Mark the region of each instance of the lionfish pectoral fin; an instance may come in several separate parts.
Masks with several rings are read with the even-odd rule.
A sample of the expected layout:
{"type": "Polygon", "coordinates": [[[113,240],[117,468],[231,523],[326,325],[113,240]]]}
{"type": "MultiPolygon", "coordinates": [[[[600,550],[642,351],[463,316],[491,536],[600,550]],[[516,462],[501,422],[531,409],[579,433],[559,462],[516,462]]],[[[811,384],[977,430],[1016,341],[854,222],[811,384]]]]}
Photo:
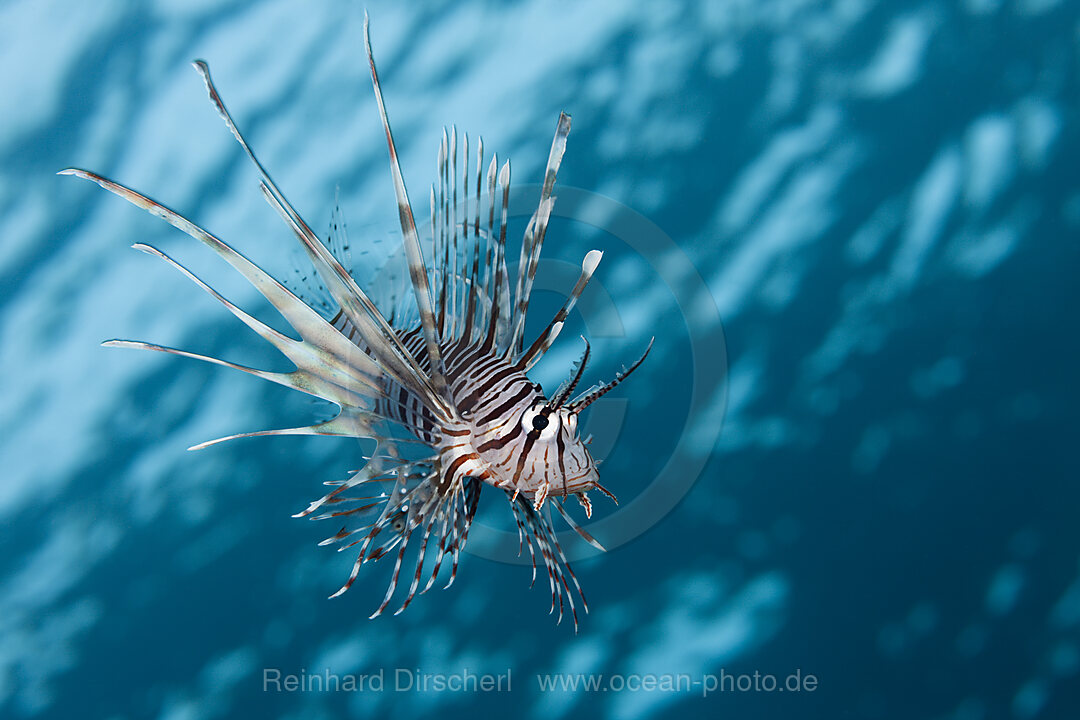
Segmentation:
{"type": "Polygon", "coordinates": [[[557,499],[553,499],[553,503],[560,514],[567,523],[581,538],[601,552],[606,552],[606,548],[600,543],[589,533],[582,528],[571,516],[564,508],[562,502],[557,499]]]}
{"type": "MultiPolygon", "coordinates": [[[[377,481],[387,470],[387,456],[379,453],[378,448],[364,467],[350,475],[346,480],[333,482],[335,488],[317,500],[311,502],[306,509],[293,515],[294,518],[309,517],[317,510],[326,504],[331,502],[342,493],[350,489],[369,483],[377,481]]],[[[388,496],[385,492],[378,497],[384,502],[388,496]]],[[[385,440],[380,442],[380,446],[385,444],[385,440]]]]}
{"type": "Polygon", "coordinates": [[[449,535],[448,530],[451,526],[449,522],[449,513],[444,513],[442,521],[442,526],[439,532],[440,541],[435,560],[426,583],[419,593],[422,594],[428,592],[434,585],[440,570],[448,548],[449,535]]]}
{"type": "Polygon", "coordinates": [[[235,138],[255,167],[261,178],[261,182],[272,195],[292,222],[296,224],[307,239],[318,242],[314,233],[282,193],[265,168],[258,159],[238,128],[226,107],[212,80],[208,64],[202,60],[196,60],[191,63],[199,74],[203,81],[211,102],[231,133],[235,138]]]}
{"type": "Polygon", "coordinates": [[[427,518],[421,539],[421,543],[415,564],[413,577],[405,599],[400,607],[394,612],[395,616],[401,614],[409,605],[416,595],[423,573],[428,543],[433,529],[441,517],[437,511],[443,500],[434,493],[419,513],[421,518],[427,518]]]}
{"type": "Polygon", "coordinates": [[[407,545],[407,537],[400,542],[400,548],[395,560],[395,564],[391,581],[383,600],[377,609],[370,615],[368,619],[373,619],[381,615],[387,606],[396,588],[407,545]]]}
{"type": "Polygon", "coordinates": [[[358,558],[351,569],[349,577],[345,583],[335,592],[328,596],[328,599],[332,599],[342,596],[352,585],[358,576],[362,563],[362,559],[358,558]]]}
{"type": "Polygon", "coordinates": [[[132,248],[161,259],[168,263],[220,303],[261,337],[283,353],[287,353],[297,342],[293,339],[284,335],[258,320],[229,301],[195,275],[184,266],[156,247],[143,243],[135,243],[132,248]]]}
{"type": "MultiPolygon", "coordinates": [[[[401,538],[401,544],[389,586],[382,602],[370,618],[378,617],[388,606],[397,588],[404,554],[414,531],[422,527],[421,542],[414,564],[413,576],[404,601],[394,615],[402,613],[416,596],[424,569],[428,545],[433,529],[440,524],[440,533],[444,533],[450,525],[448,514],[454,514],[454,534],[450,541],[454,547],[454,568],[456,572],[458,541],[456,523],[461,519],[456,501],[463,489],[457,480],[443,485],[438,482],[442,476],[436,466],[411,493],[428,494],[419,507],[410,500],[409,519],[401,538]]],[[[445,535],[440,538],[439,550],[428,586],[433,582],[445,553],[445,535]]],[[[453,574],[447,586],[453,582],[453,574]]]]}
{"type": "Polygon", "coordinates": [[[550,483],[546,479],[540,486],[534,494],[533,505],[534,509],[538,511],[542,509],[550,491],[550,483]]]}
{"type": "Polygon", "coordinates": [[[587,518],[591,518],[593,509],[591,501],[588,497],[586,492],[578,492],[576,496],[585,513],[587,518]]]}
{"type": "Polygon", "coordinates": [[[547,515],[534,509],[531,503],[523,498],[512,505],[516,518],[519,523],[519,531],[523,532],[529,543],[531,553],[533,542],[537,546],[547,568],[550,589],[552,594],[552,603],[549,614],[554,613],[556,603],[559,609],[558,623],[562,620],[564,608],[564,597],[570,608],[574,621],[575,633],[578,629],[578,621],[576,604],[570,586],[571,582],[581,600],[583,607],[588,613],[588,605],[579,583],[562,549],[556,534],[547,515]]]}
{"type": "MultiPolygon", "coordinates": [[[[418,460],[403,460],[393,447],[380,442],[380,452],[385,447],[389,454],[378,454],[368,466],[345,482],[348,488],[367,483],[393,481],[393,487],[379,494],[358,498],[370,503],[359,509],[367,512],[378,503],[382,503],[377,519],[358,530],[342,532],[328,539],[331,543],[366,530],[366,536],[349,545],[361,544],[348,580],[332,597],[337,597],[351,586],[364,562],[378,560],[396,550],[391,579],[381,603],[369,617],[373,618],[385,613],[400,584],[402,570],[407,561],[414,563],[411,581],[402,604],[393,614],[403,612],[416,596],[431,587],[448,552],[453,552],[454,564],[450,582],[456,572],[458,551],[463,547],[469,524],[475,511],[475,494],[467,490],[459,479],[444,483],[437,455],[418,460]],[[414,562],[405,558],[408,548],[414,545],[419,536],[419,548],[414,562]],[[434,538],[437,550],[433,562],[429,563],[429,549],[434,538]],[[432,565],[427,583],[420,588],[428,564],[432,565]]],[[[341,494],[345,488],[340,486],[309,506],[301,515],[308,515],[323,504],[343,502],[355,498],[341,494]]]]}

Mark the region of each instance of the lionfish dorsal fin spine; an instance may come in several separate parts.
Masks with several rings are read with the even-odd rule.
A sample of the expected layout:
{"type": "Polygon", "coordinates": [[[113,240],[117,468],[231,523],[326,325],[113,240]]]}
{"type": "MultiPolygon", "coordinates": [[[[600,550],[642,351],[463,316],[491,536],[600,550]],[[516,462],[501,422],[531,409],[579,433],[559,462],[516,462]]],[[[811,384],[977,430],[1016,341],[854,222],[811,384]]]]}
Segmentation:
{"type": "Polygon", "coordinates": [[[458,211],[457,202],[457,134],[456,125],[452,125],[450,135],[449,170],[449,195],[448,199],[450,211],[448,218],[450,230],[451,246],[450,255],[451,265],[447,268],[450,279],[450,325],[449,334],[451,338],[456,336],[459,317],[458,309],[459,261],[458,230],[457,215],[458,211]]]}
{"type": "Polygon", "coordinates": [[[435,186],[432,184],[430,190],[430,219],[432,242],[432,253],[434,262],[433,281],[440,295],[436,303],[437,313],[436,324],[440,337],[444,337],[445,309],[444,301],[445,295],[445,282],[440,282],[444,275],[438,265],[439,249],[437,226],[439,216],[435,186]]]}
{"type": "MultiPolygon", "coordinates": [[[[207,246],[249,281],[301,336],[303,342],[287,341],[272,342],[298,369],[292,373],[276,373],[244,367],[227,361],[145,343],[114,341],[109,346],[137,347],[186,356],[229,367],[341,404],[361,386],[365,388],[364,393],[376,396],[382,391],[376,390],[383,369],[370,358],[356,353],[355,346],[315,311],[271,276],[230,246],[174,211],[127,187],[89,171],[70,168],[59,173],[89,180],[133,204],[162,219],[207,246]],[[312,378],[326,378],[322,384],[312,378]]],[[[154,251],[204,288],[209,289],[192,274],[159,251],[154,251]]],[[[216,293],[210,293],[223,303],[225,299],[216,293]]],[[[275,335],[264,335],[268,341],[275,335]]]]}
{"type": "MultiPolygon", "coordinates": [[[[488,216],[486,269],[483,287],[483,294],[488,297],[494,298],[490,291],[493,287],[493,279],[495,275],[496,259],[496,253],[497,249],[494,236],[495,195],[497,168],[497,154],[494,153],[488,166],[486,177],[489,201],[488,216]]],[[[493,301],[492,308],[492,313],[498,303],[493,301]]]]}
{"type": "Polygon", "coordinates": [[[508,338],[509,324],[511,320],[510,309],[510,298],[509,277],[506,262],[506,239],[508,224],[508,211],[511,176],[511,165],[508,158],[504,163],[499,173],[499,183],[502,189],[502,200],[500,222],[498,237],[498,251],[499,257],[496,270],[499,274],[500,281],[500,291],[498,295],[498,300],[500,319],[496,326],[496,344],[501,347],[508,338]]]}
{"type": "Polygon", "coordinates": [[[369,19],[365,12],[364,25],[364,40],[376,101],[386,137],[405,250],[423,332],[430,368],[431,381],[440,396],[449,402],[449,396],[439,344],[439,334],[433,309],[429,282],[413,214],[409,201],[379,82],[371,47],[369,31],[369,19]]]}
{"type": "Polygon", "coordinates": [[[480,226],[481,204],[481,186],[483,174],[483,138],[478,136],[477,141],[476,171],[475,192],[475,216],[473,228],[473,233],[475,244],[475,250],[474,259],[477,264],[474,270],[474,281],[478,282],[479,278],[478,274],[479,270],[480,226]]]}
{"type": "MultiPolygon", "coordinates": [[[[493,238],[494,243],[492,269],[495,275],[492,291],[492,309],[486,338],[483,345],[485,352],[492,352],[499,348],[504,329],[508,323],[509,305],[508,274],[505,262],[505,246],[509,196],[509,188],[511,172],[509,160],[506,160],[497,175],[497,182],[502,191],[502,202],[497,239],[493,238]]],[[[496,190],[495,177],[489,170],[489,186],[491,190],[493,216],[496,190]]],[[[492,169],[497,160],[493,156],[492,169]]]]}
{"type": "MultiPolygon", "coordinates": [[[[480,239],[479,235],[480,197],[480,186],[482,171],[482,140],[478,140],[478,148],[476,162],[476,211],[474,229],[472,236],[472,261],[469,265],[467,254],[466,259],[468,301],[465,316],[465,326],[463,330],[463,336],[468,343],[472,344],[478,302],[479,284],[479,271],[480,239]]],[[[464,235],[468,238],[469,218],[468,208],[469,184],[468,147],[468,136],[465,135],[465,166],[463,172],[463,181],[465,185],[464,235]]]]}
{"type": "Polygon", "coordinates": [[[305,230],[309,236],[314,237],[314,234],[286,199],[257,157],[237,127],[226,107],[212,80],[208,64],[202,60],[195,60],[192,64],[201,77],[210,99],[216,110],[257,170],[263,182],[298,225],[305,230]]]}
{"type": "Polygon", "coordinates": [[[443,202],[445,195],[445,186],[444,169],[446,153],[446,141],[444,128],[443,140],[440,145],[436,163],[436,177],[438,184],[438,190],[436,194],[434,182],[432,186],[432,241],[433,279],[438,295],[436,304],[438,314],[437,321],[440,337],[445,337],[446,308],[445,303],[447,284],[445,265],[442,261],[446,246],[444,228],[441,222],[445,215],[443,211],[443,202]]]}
{"type": "Polygon", "coordinates": [[[312,230],[288,201],[257,157],[239,130],[226,107],[212,80],[208,64],[202,60],[196,60],[192,63],[201,77],[210,99],[217,112],[259,173],[264,192],[273,198],[273,203],[296,229],[298,234],[305,243],[321,244],[312,230]]]}
{"type": "Polygon", "coordinates": [[[554,202],[552,194],[557,173],[562,161],[571,124],[571,117],[565,113],[560,113],[555,135],[553,139],[545,171],[545,176],[538,207],[531,220],[522,244],[521,259],[518,272],[515,319],[513,333],[508,351],[511,356],[520,354],[522,350],[525,320],[532,287],[539,262],[540,254],[554,202]]]}
{"type": "MultiPolygon", "coordinates": [[[[198,60],[193,63],[203,81],[212,104],[257,170],[261,179],[260,186],[266,199],[279,213],[301,242],[334,299],[340,304],[371,348],[375,356],[388,372],[419,396],[438,414],[447,415],[452,411],[443,394],[429,382],[380,313],[290,204],[252,150],[235,124],[212,80],[208,66],[204,61],[198,60]]],[[[379,95],[380,110],[382,105],[379,95]]]]}
{"type": "Polygon", "coordinates": [[[450,315],[448,298],[452,289],[451,284],[453,280],[448,271],[450,260],[450,240],[448,187],[450,182],[449,173],[449,138],[445,126],[442,132],[442,140],[439,153],[439,176],[440,182],[439,205],[441,209],[440,220],[440,252],[433,258],[442,277],[440,299],[440,331],[442,338],[449,335],[448,323],[452,322],[450,315]]]}
{"type": "Polygon", "coordinates": [[[432,412],[449,420],[453,412],[451,406],[432,385],[398,336],[365,293],[356,285],[355,281],[317,238],[312,242],[265,184],[259,184],[267,200],[279,213],[283,220],[291,227],[334,298],[367,345],[369,351],[388,375],[419,397],[432,412]]]}
{"type": "Polygon", "coordinates": [[[538,337],[517,363],[525,371],[531,369],[543,356],[552,345],[559,334],[568,316],[593,275],[602,257],[602,252],[598,250],[590,250],[582,261],[582,270],[578,280],[564,304],[544,331],[538,337]]]}
{"type": "Polygon", "coordinates": [[[318,335],[306,333],[306,341],[299,342],[281,333],[255,318],[226,299],[181,264],[157,248],[140,243],[132,247],[166,261],[225,307],[234,315],[296,365],[297,369],[289,373],[273,373],[235,365],[230,366],[252,373],[258,373],[265,379],[326,399],[342,407],[351,406],[371,409],[368,398],[381,398],[386,396],[380,380],[380,370],[369,358],[353,363],[354,353],[339,347],[338,351],[350,359],[335,370],[313,350],[314,344],[309,340],[321,341],[325,333],[318,335]]]}
{"type": "Polygon", "coordinates": [[[471,279],[469,219],[469,140],[467,132],[462,134],[462,171],[461,175],[462,189],[462,201],[463,205],[461,218],[462,236],[464,254],[462,262],[463,288],[463,296],[461,302],[463,309],[463,317],[462,336],[467,337],[468,332],[471,332],[471,322],[469,316],[470,308],[475,308],[472,302],[471,279]]]}

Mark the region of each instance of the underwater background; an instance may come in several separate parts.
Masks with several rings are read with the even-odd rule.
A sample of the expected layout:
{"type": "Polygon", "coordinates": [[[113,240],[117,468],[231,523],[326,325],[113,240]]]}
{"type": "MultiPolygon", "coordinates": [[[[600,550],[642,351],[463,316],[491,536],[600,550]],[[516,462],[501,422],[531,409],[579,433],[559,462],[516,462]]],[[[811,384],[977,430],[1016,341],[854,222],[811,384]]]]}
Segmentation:
{"type": "Polygon", "coordinates": [[[176,357],[100,348],[111,337],[146,340],[270,368],[282,364],[253,334],[166,264],[127,248],[146,241],[176,256],[239,305],[273,316],[256,292],[192,239],[88,183],[53,174],[68,165],[94,170],[148,194],[204,226],[280,277],[291,274],[295,242],[259,193],[255,173],[211,107],[190,59],[206,58],[232,115],[284,192],[317,231],[327,227],[337,191],[358,267],[396,241],[392,183],[362,45],[363,6],[353,2],[101,2],[6,0],[0,4],[0,335],[0,718],[285,718],[469,716],[647,718],[1074,718],[1080,716],[1080,470],[1077,448],[1080,223],[1080,5],[1059,0],[757,0],[645,3],[497,2],[369,3],[374,51],[413,204],[423,222],[443,125],[455,124],[514,162],[515,182],[538,183],[559,110],[574,117],[544,257],[552,260],[528,337],[545,325],[587,249],[605,250],[596,285],[538,374],[549,393],[579,353],[581,331],[594,342],[586,383],[608,379],[656,336],[651,357],[590,420],[605,458],[600,475],[622,504],[595,497],[594,534],[611,549],[602,557],[567,544],[591,607],[578,632],[548,616],[548,588],[499,546],[500,497],[483,492],[484,531],[472,538],[453,587],[420,596],[403,615],[367,619],[386,590],[387,562],[367,566],[351,591],[332,601],[354,558],[315,545],[338,528],[289,518],[363,461],[355,440],[257,437],[187,454],[186,447],[224,434],[307,422],[327,408],[240,374],[176,357]],[[499,690],[418,688],[419,677],[508,676],[499,690]],[[311,675],[369,678],[360,691],[312,689],[311,675]],[[299,691],[267,684],[268,670],[307,681],[299,691]]]}

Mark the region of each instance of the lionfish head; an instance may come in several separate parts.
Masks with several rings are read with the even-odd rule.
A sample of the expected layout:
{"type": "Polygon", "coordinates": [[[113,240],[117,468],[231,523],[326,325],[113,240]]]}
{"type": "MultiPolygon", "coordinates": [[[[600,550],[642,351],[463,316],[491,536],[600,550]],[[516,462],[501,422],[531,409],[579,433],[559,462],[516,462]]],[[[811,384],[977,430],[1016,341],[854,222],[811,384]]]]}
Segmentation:
{"type": "Polygon", "coordinates": [[[536,453],[559,458],[561,462],[544,466],[544,470],[554,476],[549,479],[551,493],[564,496],[583,493],[597,486],[598,474],[595,462],[587,448],[587,443],[578,434],[578,413],[570,406],[558,406],[540,396],[521,416],[522,428],[533,441],[531,450],[536,453]]]}
{"type": "Polygon", "coordinates": [[[549,401],[539,394],[532,406],[523,413],[520,421],[523,430],[532,441],[532,451],[539,449],[552,450],[545,456],[558,457],[559,463],[547,463],[547,471],[556,470],[562,476],[550,481],[550,492],[563,496],[577,495],[591,516],[591,506],[583,494],[589,490],[597,489],[615,501],[614,495],[600,484],[596,463],[588,449],[591,437],[581,438],[578,432],[578,420],[581,412],[628,377],[644,360],[652,346],[652,339],[641,357],[629,367],[617,373],[614,380],[591,388],[573,400],[569,399],[580,381],[590,354],[589,342],[583,337],[585,350],[570,378],[564,383],[549,401]]]}

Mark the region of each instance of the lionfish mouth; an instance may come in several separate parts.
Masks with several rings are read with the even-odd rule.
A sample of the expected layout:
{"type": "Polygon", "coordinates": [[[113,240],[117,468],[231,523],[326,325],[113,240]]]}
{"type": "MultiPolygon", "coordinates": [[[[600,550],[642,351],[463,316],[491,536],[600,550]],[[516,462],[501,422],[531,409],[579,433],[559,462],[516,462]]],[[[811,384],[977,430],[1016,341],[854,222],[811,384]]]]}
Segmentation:
{"type": "Polygon", "coordinates": [[[515,443],[496,441],[506,448],[505,466],[514,469],[511,486],[493,481],[478,456],[456,440],[471,434],[469,424],[483,405],[495,424],[512,422],[529,408],[537,387],[525,376],[553,344],[603,255],[595,249],[585,255],[580,277],[554,319],[530,346],[523,344],[526,313],[554,201],[553,188],[570,129],[570,116],[561,113],[547,163],[539,204],[524,234],[513,297],[506,259],[510,164],[492,157],[486,173],[487,233],[481,232],[484,143],[478,142],[474,175],[469,171],[468,135],[464,138],[463,212],[459,217],[457,131],[445,136],[439,152],[439,189],[431,188],[431,231],[427,264],[406,190],[370,45],[368,20],[365,12],[364,38],[375,96],[387,143],[412,296],[402,297],[383,287],[380,302],[373,300],[379,288],[360,289],[347,267],[350,263],[340,212],[336,207],[327,241],[319,239],[270,177],[235,124],[202,61],[194,62],[215,108],[256,169],[263,194],[301,244],[318,275],[317,292],[337,315],[324,318],[319,304],[286,287],[226,243],[174,211],[129,188],[86,170],[69,169],[61,172],[87,179],[166,221],[201,242],[246,278],[278,311],[301,339],[281,333],[234,305],[176,261],[149,245],[134,246],[173,265],[295,365],[292,372],[272,372],[150,343],[112,339],[104,345],[147,349],[188,357],[239,370],[331,402],[340,409],[334,419],[306,426],[242,433],[203,443],[197,449],[230,439],[260,435],[329,435],[375,439],[379,445],[364,467],[296,515],[344,523],[343,528],[320,544],[359,548],[348,580],[334,596],[350,588],[364,563],[396,554],[392,577],[382,603],[371,617],[382,614],[396,590],[407,547],[417,549],[408,594],[397,613],[434,584],[445,557],[453,559],[447,588],[452,584],[484,484],[502,489],[509,495],[522,546],[529,549],[535,582],[537,553],[544,560],[560,622],[565,599],[578,629],[573,586],[585,610],[589,609],[550,520],[551,506],[592,546],[604,549],[564,508],[558,496],[576,495],[590,518],[592,506],[584,492],[593,488],[615,499],[602,485],[584,444],[538,443],[552,413],[564,409],[574,416],[618,385],[640,366],[651,348],[613,380],[570,400],[590,355],[588,343],[576,371],[545,408],[544,418],[515,443]],[[555,484],[546,481],[551,467],[584,467],[588,470],[555,484]],[[469,408],[458,408],[455,397],[471,397],[469,408]],[[469,220],[470,194],[475,198],[475,215],[469,220]],[[540,492],[556,494],[545,507],[540,492]],[[450,437],[444,448],[435,439],[450,437]]]}
{"type": "Polygon", "coordinates": [[[578,476],[569,478],[561,490],[561,497],[581,496],[599,486],[599,476],[595,469],[593,469],[578,476]]]}

